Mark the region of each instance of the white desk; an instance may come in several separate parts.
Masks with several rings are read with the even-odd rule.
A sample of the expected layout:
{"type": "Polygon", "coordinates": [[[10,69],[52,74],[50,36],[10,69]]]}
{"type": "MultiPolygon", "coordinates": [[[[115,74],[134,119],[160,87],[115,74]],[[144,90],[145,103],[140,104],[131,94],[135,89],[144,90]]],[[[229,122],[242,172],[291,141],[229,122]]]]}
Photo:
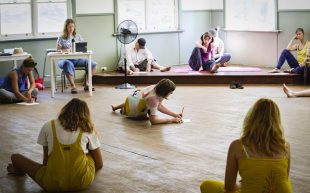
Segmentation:
{"type": "Polygon", "coordinates": [[[0,62],[9,61],[14,61],[14,68],[17,68],[17,60],[23,60],[29,57],[30,56],[32,55],[26,52],[23,53],[19,54],[14,54],[10,56],[0,56],[0,62]]]}
{"type": "Polygon", "coordinates": [[[52,52],[48,53],[48,59],[50,64],[51,70],[51,79],[50,77],[51,85],[51,97],[54,97],[55,89],[55,60],[70,59],[75,59],[84,58],[88,59],[88,79],[89,95],[92,96],[92,76],[91,63],[91,59],[92,51],[89,51],[85,53],[80,52],[70,53],[52,52]]]}

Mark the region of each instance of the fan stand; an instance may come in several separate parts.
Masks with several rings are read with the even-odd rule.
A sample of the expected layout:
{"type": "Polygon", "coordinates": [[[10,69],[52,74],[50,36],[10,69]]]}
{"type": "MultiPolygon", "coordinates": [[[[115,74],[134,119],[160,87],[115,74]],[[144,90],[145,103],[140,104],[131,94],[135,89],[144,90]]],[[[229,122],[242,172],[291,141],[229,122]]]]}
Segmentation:
{"type": "Polygon", "coordinates": [[[128,83],[127,82],[127,66],[126,51],[125,44],[123,44],[125,53],[124,62],[124,69],[125,67],[124,74],[124,83],[115,87],[117,89],[134,89],[135,87],[135,86],[128,83]]]}
{"type": "Polygon", "coordinates": [[[135,87],[135,86],[128,83],[127,82],[127,61],[125,57],[124,59],[124,68],[125,66],[124,75],[125,73],[124,78],[124,83],[115,87],[117,89],[134,89],[135,87]]]}

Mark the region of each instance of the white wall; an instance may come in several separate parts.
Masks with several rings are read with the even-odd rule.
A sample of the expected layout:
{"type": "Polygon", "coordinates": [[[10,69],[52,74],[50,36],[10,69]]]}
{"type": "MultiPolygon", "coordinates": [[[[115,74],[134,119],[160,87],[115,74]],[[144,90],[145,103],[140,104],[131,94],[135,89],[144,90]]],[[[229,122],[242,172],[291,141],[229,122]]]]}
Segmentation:
{"type": "Polygon", "coordinates": [[[277,52],[277,33],[272,33],[250,32],[226,32],[225,35],[226,48],[227,52],[231,53],[232,55],[231,63],[236,64],[241,64],[253,66],[274,67],[277,62],[278,53],[277,52]]]}

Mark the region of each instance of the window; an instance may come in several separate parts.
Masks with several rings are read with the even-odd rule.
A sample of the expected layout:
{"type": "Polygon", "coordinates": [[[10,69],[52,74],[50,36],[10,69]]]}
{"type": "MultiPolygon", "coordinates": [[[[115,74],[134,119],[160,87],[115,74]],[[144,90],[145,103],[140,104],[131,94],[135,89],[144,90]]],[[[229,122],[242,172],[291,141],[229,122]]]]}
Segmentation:
{"type": "Polygon", "coordinates": [[[117,12],[118,24],[127,19],[132,20],[136,23],[140,32],[148,32],[165,31],[169,31],[178,30],[178,0],[117,0],[117,7],[118,11],[117,12]]]}
{"type": "Polygon", "coordinates": [[[31,4],[30,0],[18,0],[16,1],[1,1],[0,9],[1,25],[1,35],[26,34],[30,34],[32,32],[31,11],[31,4]]]}
{"type": "Polygon", "coordinates": [[[52,1],[48,0],[38,0],[37,6],[38,20],[38,33],[61,32],[64,24],[64,22],[67,17],[67,4],[66,0],[56,0],[52,1]]]}
{"type": "Polygon", "coordinates": [[[236,30],[259,31],[274,31],[277,27],[276,22],[277,24],[277,9],[275,0],[254,0],[250,1],[246,0],[225,0],[225,25],[227,29],[236,30]]]}
{"type": "Polygon", "coordinates": [[[60,33],[62,30],[65,19],[70,15],[68,9],[69,11],[69,2],[71,1],[65,0],[0,0],[0,35],[1,39],[22,39],[44,37],[50,37],[60,33]]]}

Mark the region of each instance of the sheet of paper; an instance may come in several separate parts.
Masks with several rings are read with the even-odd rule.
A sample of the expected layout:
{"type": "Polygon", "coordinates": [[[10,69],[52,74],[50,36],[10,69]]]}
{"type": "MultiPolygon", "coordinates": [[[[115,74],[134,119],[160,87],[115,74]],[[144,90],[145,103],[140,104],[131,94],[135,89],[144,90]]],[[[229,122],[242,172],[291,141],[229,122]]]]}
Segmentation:
{"type": "Polygon", "coordinates": [[[191,119],[183,119],[183,123],[187,123],[191,122],[191,119]]]}
{"type": "Polygon", "coordinates": [[[33,105],[37,105],[40,104],[36,102],[30,103],[25,102],[21,102],[16,104],[29,106],[33,105]]]}

